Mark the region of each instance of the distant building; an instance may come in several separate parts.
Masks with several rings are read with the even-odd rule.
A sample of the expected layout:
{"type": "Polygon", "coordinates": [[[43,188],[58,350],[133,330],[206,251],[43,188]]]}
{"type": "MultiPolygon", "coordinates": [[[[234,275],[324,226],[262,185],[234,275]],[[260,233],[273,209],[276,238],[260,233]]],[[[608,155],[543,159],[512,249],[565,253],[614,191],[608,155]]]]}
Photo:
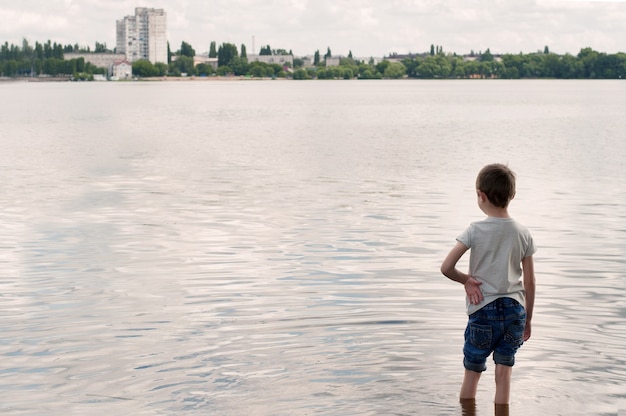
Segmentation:
{"type": "Polygon", "coordinates": [[[327,67],[335,66],[339,66],[342,58],[340,57],[327,57],[326,56],[325,61],[327,67]]]}
{"type": "Polygon", "coordinates": [[[125,60],[121,61],[118,61],[112,64],[109,69],[109,73],[112,80],[125,80],[132,79],[132,64],[125,60]]]}
{"type": "Polygon", "coordinates": [[[310,68],[314,67],[314,56],[312,55],[306,55],[308,56],[303,56],[299,58],[302,62],[304,68],[310,68]]]}
{"type": "Polygon", "coordinates": [[[405,59],[409,59],[411,60],[413,59],[424,58],[430,55],[431,54],[425,53],[418,53],[400,54],[394,53],[383,59],[386,60],[390,62],[398,62],[402,63],[405,59]]]}
{"type": "MultiPolygon", "coordinates": [[[[353,57],[353,61],[357,63],[362,62],[373,64],[376,64],[384,58],[364,57],[353,57]]],[[[302,61],[303,67],[308,68],[315,67],[314,62],[314,55],[307,55],[299,57],[302,61]]],[[[337,57],[325,58],[323,57],[319,59],[325,59],[325,63],[327,67],[332,66],[336,66],[340,65],[341,59],[346,58],[342,56],[337,57]]]]}
{"type": "Polygon", "coordinates": [[[125,55],[116,53],[65,53],[63,57],[67,60],[83,58],[85,62],[93,65],[100,68],[110,68],[111,65],[118,61],[125,60],[125,55]]]}
{"type": "MultiPolygon", "coordinates": [[[[207,51],[206,53],[195,55],[193,59],[194,59],[194,66],[196,66],[203,63],[206,64],[211,65],[214,70],[217,69],[218,65],[218,58],[213,58],[209,57],[209,53],[207,51]]],[[[171,58],[174,59],[174,57],[171,58]]]]}
{"type": "Polygon", "coordinates": [[[116,47],[117,52],[124,54],[127,61],[132,62],[142,59],[150,60],[153,64],[159,62],[168,63],[166,12],[162,9],[157,9],[141,7],[136,7],[134,16],[127,16],[120,20],[116,20],[116,30],[117,36],[116,47]]]}
{"type": "Polygon", "coordinates": [[[283,66],[288,65],[289,67],[293,67],[293,55],[264,55],[248,54],[247,56],[248,62],[263,62],[267,64],[277,64],[283,66]]]}

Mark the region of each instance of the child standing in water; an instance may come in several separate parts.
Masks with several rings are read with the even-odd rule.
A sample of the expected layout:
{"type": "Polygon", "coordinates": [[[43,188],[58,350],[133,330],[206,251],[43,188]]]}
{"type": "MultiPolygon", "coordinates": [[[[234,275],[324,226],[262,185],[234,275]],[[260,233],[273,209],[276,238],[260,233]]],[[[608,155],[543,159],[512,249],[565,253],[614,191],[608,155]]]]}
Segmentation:
{"type": "Polygon", "coordinates": [[[466,306],[469,319],[465,332],[464,355],[465,372],[460,394],[460,400],[475,400],[478,383],[482,372],[486,370],[486,358],[492,353],[496,365],[495,372],[496,391],[494,401],[496,405],[505,405],[509,403],[511,375],[517,349],[531,336],[531,325],[535,296],[535,283],[533,255],[537,249],[528,230],[509,216],[508,205],[515,195],[515,175],[507,166],[500,164],[486,165],[479,173],[476,181],[477,205],[488,217],[484,220],[473,223],[457,238],[457,242],[441,265],[441,272],[450,279],[464,285],[466,293],[466,306]],[[456,264],[467,250],[470,250],[469,273],[463,273],[456,268],[456,264]]]}

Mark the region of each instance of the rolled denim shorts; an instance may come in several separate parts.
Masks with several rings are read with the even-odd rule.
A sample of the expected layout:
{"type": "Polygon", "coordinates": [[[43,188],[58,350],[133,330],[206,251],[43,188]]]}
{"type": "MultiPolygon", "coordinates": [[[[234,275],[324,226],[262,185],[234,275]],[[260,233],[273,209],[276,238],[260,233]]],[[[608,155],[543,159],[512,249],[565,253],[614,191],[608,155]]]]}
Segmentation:
{"type": "Polygon", "coordinates": [[[486,371],[486,359],[493,351],[493,359],[495,363],[513,367],[515,360],[515,353],[523,343],[523,336],[526,320],[526,313],[524,307],[514,299],[508,298],[499,298],[469,316],[468,324],[465,331],[464,358],[464,368],[476,372],[486,371]]]}

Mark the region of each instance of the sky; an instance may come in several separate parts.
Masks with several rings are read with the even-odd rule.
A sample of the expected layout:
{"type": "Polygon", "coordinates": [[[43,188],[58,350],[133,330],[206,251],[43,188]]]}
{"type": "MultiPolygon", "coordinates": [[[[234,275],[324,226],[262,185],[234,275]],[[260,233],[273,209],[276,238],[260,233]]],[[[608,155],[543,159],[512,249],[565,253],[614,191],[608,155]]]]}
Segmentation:
{"type": "Polygon", "coordinates": [[[262,46],[293,51],[295,56],[312,55],[317,49],[324,55],[329,47],[333,56],[346,56],[350,52],[356,57],[382,57],[394,53],[400,54],[428,52],[431,45],[441,46],[444,52],[463,54],[488,50],[494,53],[532,53],[548,47],[551,52],[576,55],[584,47],[607,53],[626,52],[626,0],[327,0],[0,0],[0,43],[7,42],[20,45],[25,38],[32,44],[49,40],[59,43],[95,47],[95,42],[106,43],[112,50],[116,41],[116,20],[134,14],[135,7],[163,8],[167,14],[168,38],[172,51],[179,49],[182,41],[189,43],[199,53],[208,51],[212,40],[218,45],[227,42],[240,46],[245,43],[248,53],[258,52],[262,46]]]}

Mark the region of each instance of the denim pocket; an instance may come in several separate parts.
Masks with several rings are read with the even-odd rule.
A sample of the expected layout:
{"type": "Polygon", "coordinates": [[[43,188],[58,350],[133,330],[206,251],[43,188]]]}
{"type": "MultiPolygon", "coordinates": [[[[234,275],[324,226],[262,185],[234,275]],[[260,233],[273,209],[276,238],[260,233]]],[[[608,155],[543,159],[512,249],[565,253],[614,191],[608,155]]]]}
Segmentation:
{"type": "Polygon", "coordinates": [[[470,323],[470,343],[475,347],[479,349],[490,349],[492,342],[492,327],[488,325],[483,325],[472,323],[470,323]]]}
{"type": "Polygon", "coordinates": [[[520,320],[516,320],[510,325],[506,328],[504,336],[504,341],[510,345],[516,347],[522,345],[525,325],[525,318],[520,320]]]}

